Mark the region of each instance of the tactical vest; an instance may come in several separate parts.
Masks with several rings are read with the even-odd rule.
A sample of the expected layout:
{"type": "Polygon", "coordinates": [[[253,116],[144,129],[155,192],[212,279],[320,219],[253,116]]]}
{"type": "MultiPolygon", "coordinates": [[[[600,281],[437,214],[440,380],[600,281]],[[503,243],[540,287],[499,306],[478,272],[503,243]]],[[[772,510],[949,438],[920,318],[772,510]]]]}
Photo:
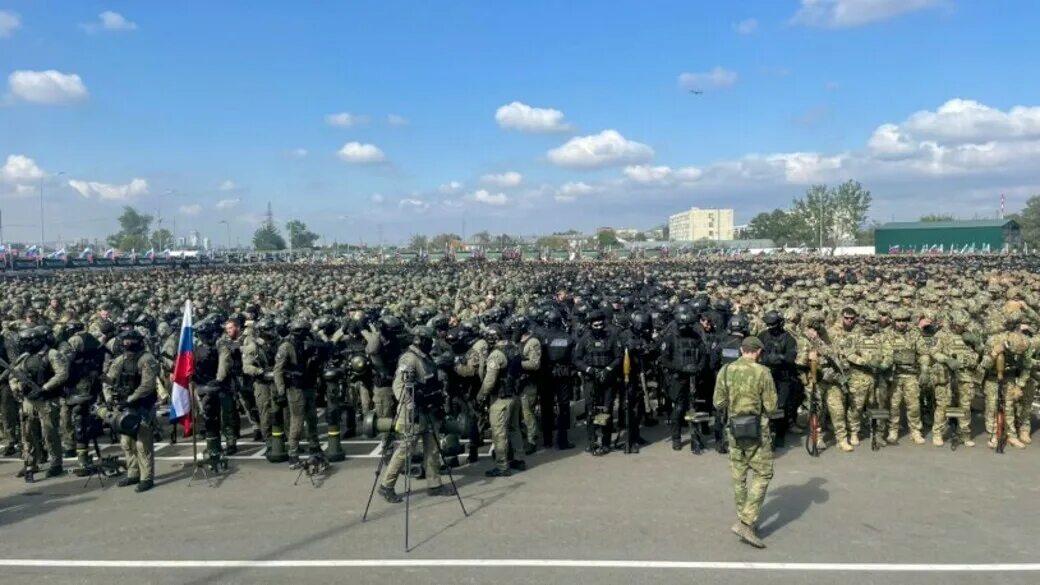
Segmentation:
{"type": "Polygon", "coordinates": [[[564,330],[550,330],[545,333],[545,353],[547,362],[554,365],[559,364],[565,364],[571,362],[572,341],[570,336],[564,330]]]}
{"type": "Polygon", "coordinates": [[[877,336],[860,335],[858,341],[857,348],[865,362],[865,366],[880,366],[883,361],[883,349],[877,336]]]}
{"type": "Polygon", "coordinates": [[[965,370],[970,370],[975,368],[978,362],[978,355],[972,347],[970,347],[961,335],[953,334],[951,337],[950,351],[953,357],[958,361],[960,369],[965,370]]]}
{"type": "Polygon", "coordinates": [[[911,374],[915,372],[917,368],[917,353],[907,334],[898,331],[894,331],[889,339],[893,349],[893,361],[894,367],[897,373],[911,374]]]}
{"type": "MultiPolygon", "coordinates": [[[[764,354],[779,354],[783,353],[784,342],[791,336],[790,344],[794,345],[796,343],[790,333],[785,331],[779,334],[775,335],[767,331],[760,336],[764,346],[764,354]]],[[[776,380],[783,380],[794,376],[790,364],[781,364],[769,367],[776,380]]]]}
{"type": "Polygon", "coordinates": [[[197,385],[209,385],[216,379],[219,363],[219,357],[215,348],[207,343],[198,343],[194,349],[194,378],[197,385]]]}
{"type": "MultiPolygon", "coordinates": [[[[48,352],[45,348],[43,351],[27,356],[21,365],[21,370],[25,375],[29,379],[37,386],[42,386],[52,377],[54,372],[49,360],[48,352]]],[[[23,388],[23,393],[27,394],[32,391],[32,388],[23,388]]]]}
{"type": "Polygon", "coordinates": [[[720,362],[722,366],[736,361],[741,356],[740,347],[744,338],[733,335],[729,335],[722,339],[719,345],[721,354],[721,358],[720,362]]]}
{"type": "Polygon", "coordinates": [[[68,385],[73,385],[81,380],[86,376],[92,373],[98,372],[101,367],[103,362],[104,354],[101,344],[93,335],[85,332],[78,334],[83,343],[83,349],[72,356],[69,365],[68,385]]]}
{"type": "Polygon", "coordinates": [[[500,371],[495,383],[495,391],[500,398],[510,398],[516,396],[519,386],[520,378],[523,372],[522,367],[522,355],[517,347],[510,345],[505,347],[498,348],[496,349],[505,355],[506,362],[500,371]]]}
{"type": "Polygon", "coordinates": [[[688,336],[680,335],[676,335],[673,342],[671,359],[674,366],[680,370],[690,372],[699,364],[701,357],[701,344],[700,339],[693,334],[688,336]]]}
{"type": "Polygon", "coordinates": [[[141,375],[138,368],[138,362],[140,354],[132,355],[124,354],[119,372],[113,384],[113,388],[116,395],[121,398],[127,398],[141,383],[141,375]]]}
{"type": "Polygon", "coordinates": [[[612,363],[614,358],[609,337],[605,336],[602,338],[594,337],[590,337],[587,349],[586,361],[589,366],[596,368],[604,368],[612,363]]]}

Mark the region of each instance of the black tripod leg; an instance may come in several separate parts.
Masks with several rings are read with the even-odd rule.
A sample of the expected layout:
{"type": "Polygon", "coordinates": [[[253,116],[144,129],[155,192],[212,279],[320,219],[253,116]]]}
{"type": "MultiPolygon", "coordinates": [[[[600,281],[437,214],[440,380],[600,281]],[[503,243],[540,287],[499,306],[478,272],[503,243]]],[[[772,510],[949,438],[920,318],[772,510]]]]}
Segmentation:
{"type": "MultiPolygon", "coordinates": [[[[375,473],[375,477],[366,506],[365,511],[363,515],[362,522],[366,522],[370,506],[379,481],[384,462],[386,460],[385,453],[380,453],[379,462],[375,473]]],[[[397,412],[395,412],[391,422],[391,430],[387,432],[384,450],[391,444],[390,437],[398,417],[397,412]]]]}
{"type": "Polygon", "coordinates": [[[468,517],[468,513],[464,505],[453,476],[450,465],[448,465],[441,449],[439,438],[430,419],[429,413],[427,416],[427,423],[431,431],[435,447],[437,449],[438,457],[441,463],[446,467],[449,480],[451,484],[464,515],[464,517],[468,517]]]}

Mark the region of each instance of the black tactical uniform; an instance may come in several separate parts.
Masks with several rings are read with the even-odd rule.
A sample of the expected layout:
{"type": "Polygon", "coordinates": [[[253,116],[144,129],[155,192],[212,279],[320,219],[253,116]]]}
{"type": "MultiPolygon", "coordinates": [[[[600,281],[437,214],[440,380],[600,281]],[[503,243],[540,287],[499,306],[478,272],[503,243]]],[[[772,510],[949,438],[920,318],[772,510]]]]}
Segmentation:
{"type": "Polygon", "coordinates": [[[557,448],[563,450],[575,447],[568,439],[568,431],[571,417],[570,404],[574,392],[573,388],[575,373],[573,363],[574,338],[564,329],[562,316],[555,310],[546,311],[545,328],[540,331],[540,338],[543,343],[543,368],[546,382],[541,385],[539,400],[542,406],[540,420],[543,440],[546,447],[550,446],[553,429],[556,431],[555,442],[557,448]]]}
{"type": "Polygon", "coordinates": [[[770,311],[763,317],[767,328],[758,336],[765,346],[759,362],[770,369],[778,396],[778,408],[783,410],[785,414],[784,419],[772,420],[772,425],[775,447],[783,447],[788,426],[794,421],[801,398],[798,394],[796,363],[797,353],[797,343],[793,336],[785,330],[783,317],[777,311],[770,311]]]}
{"type": "Polygon", "coordinates": [[[588,332],[577,343],[574,352],[574,366],[584,375],[584,394],[586,407],[588,444],[586,450],[597,456],[610,452],[613,427],[612,412],[615,394],[618,386],[618,376],[623,357],[622,350],[615,333],[607,328],[605,314],[599,310],[589,313],[588,332]],[[602,427],[602,436],[600,446],[595,445],[597,425],[602,427]],[[597,424],[597,416],[606,417],[602,424],[597,424]]]}
{"type": "MultiPolygon", "coordinates": [[[[681,427],[686,414],[691,405],[690,400],[698,376],[705,368],[707,356],[704,345],[694,328],[696,318],[691,310],[677,312],[675,326],[673,330],[665,336],[660,345],[661,361],[667,375],[666,384],[669,397],[673,404],[670,420],[671,437],[673,450],[681,450],[681,427]]],[[[695,440],[691,440],[691,449],[697,451],[701,448],[695,440]]]]}

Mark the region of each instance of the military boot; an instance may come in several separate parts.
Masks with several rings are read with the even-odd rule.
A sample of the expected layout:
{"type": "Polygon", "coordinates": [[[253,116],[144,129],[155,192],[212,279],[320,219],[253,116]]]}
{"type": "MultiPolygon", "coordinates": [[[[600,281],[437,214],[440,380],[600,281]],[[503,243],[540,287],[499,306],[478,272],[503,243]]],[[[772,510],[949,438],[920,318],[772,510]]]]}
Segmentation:
{"type": "Polygon", "coordinates": [[[841,452],[850,452],[854,451],[854,447],[850,444],[845,436],[837,437],[837,446],[841,452]]]}
{"type": "Polygon", "coordinates": [[[914,443],[918,445],[924,444],[926,442],[921,432],[916,430],[911,430],[911,438],[914,443]]]}
{"type": "Polygon", "coordinates": [[[757,533],[753,527],[738,521],[730,529],[744,542],[756,548],[762,549],[766,548],[765,543],[758,537],[757,533]]]}
{"type": "Polygon", "coordinates": [[[1013,436],[1009,436],[1007,443],[1012,446],[1019,449],[1026,449],[1026,444],[1020,440],[1017,436],[1011,435],[1013,436]]]}
{"type": "Polygon", "coordinates": [[[1019,433],[1019,440],[1023,443],[1027,445],[1031,444],[1032,440],[1031,441],[1030,431],[1022,429],[1019,433]]]}
{"type": "Polygon", "coordinates": [[[899,437],[898,434],[898,430],[889,430],[885,440],[888,445],[894,446],[898,445],[898,441],[899,437]]]}
{"type": "Polygon", "coordinates": [[[932,442],[933,446],[940,447],[944,446],[944,441],[941,434],[933,432],[932,438],[932,442]]]}
{"type": "Polygon", "coordinates": [[[378,489],[379,495],[385,499],[389,503],[394,504],[399,503],[403,501],[401,496],[395,492],[394,488],[384,486],[380,485],[378,489]]]}

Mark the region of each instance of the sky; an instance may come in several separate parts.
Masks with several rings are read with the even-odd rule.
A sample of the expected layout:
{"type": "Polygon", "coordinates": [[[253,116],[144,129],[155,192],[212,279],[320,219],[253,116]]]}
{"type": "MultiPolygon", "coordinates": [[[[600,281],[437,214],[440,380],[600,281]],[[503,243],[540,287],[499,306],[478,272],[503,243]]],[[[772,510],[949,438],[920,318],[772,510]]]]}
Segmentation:
{"type": "Polygon", "coordinates": [[[326,242],[404,242],[412,233],[502,233],[532,235],[573,228],[590,231],[600,226],[651,228],[687,207],[733,207],[738,225],[763,211],[786,206],[810,186],[856,179],[873,193],[872,221],[913,220],[926,213],[992,218],[1004,193],[1011,212],[1040,191],[1040,70],[1040,3],[1029,0],[709,0],[485,1],[380,0],[341,2],[182,2],[0,0],[0,206],[5,241],[39,241],[41,185],[46,240],[105,237],[125,204],[160,218],[180,236],[194,229],[219,244],[249,241],[270,201],[276,221],[302,220],[326,242]]]}

